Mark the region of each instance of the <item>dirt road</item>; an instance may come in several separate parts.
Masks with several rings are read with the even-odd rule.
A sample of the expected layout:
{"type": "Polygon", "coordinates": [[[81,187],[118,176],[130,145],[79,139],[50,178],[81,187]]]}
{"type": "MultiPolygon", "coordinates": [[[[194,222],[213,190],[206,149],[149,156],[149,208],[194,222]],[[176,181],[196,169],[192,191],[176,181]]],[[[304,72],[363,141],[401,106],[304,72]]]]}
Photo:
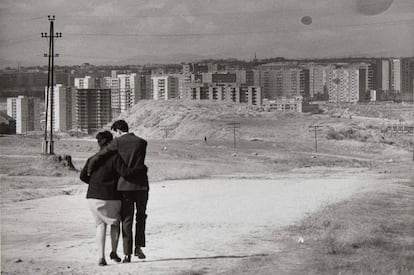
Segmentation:
{"type": "MultiPolygon", "coordinates": [[[[16,202],[3,204],[1,221],[2,225],[2,273],[7,274],[124,274],[140,272],[144,274],[179,274],[186,271],[212,274],[230,269],[243,258],[280,252],[284,249],[272,240],[272,233],[276,228],[290,224],[300,219],[307,213],[317,210],[321,205],[344,199],[380,181],[378,175],[366,169],[349,169],[303,168],[287,173],[276,175],[271,179],[250,179],[222,178],[191,180],[168,181],[156,183],[151,186],[148,214],[147,243],[146,252],[149,256],[145,262],[135,260],[130,264],[115,264],[111,262],[107,267],[98,267],[94,239],[94,226],[84,196],[87,186],[80,186],[77,194],[16,202]]],[[[122,244],[118,252],[122,255],[122,244]]]]}

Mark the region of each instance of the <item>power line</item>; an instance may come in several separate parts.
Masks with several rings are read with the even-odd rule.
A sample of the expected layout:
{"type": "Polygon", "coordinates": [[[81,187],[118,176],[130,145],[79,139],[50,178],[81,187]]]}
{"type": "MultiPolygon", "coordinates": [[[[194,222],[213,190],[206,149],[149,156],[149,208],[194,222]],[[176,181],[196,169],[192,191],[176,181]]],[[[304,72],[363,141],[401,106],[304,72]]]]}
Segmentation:
{"type": "MultiPolygon", "coordinates": [[[[341,5],[331,3],[325,7],[319,6],[304,8],[303,7],[293,8],[277,7],[277,9],[274,7],[264,10],[258,10],[217,12],[208,12],[186,13],[167,14],[165,15],[145,14],[123,15],[118,15],[114,14],[108,15],[89,15],[91,14],[83,15],[65,15],[61,17],[71,18],[75,17],[80,18],[84,17],[85,18],[101,18],[105,19],[112,18],[118,18],[122,19],[129,18],[166,18],[189,17],[219,16],[228,16],[235,15],[239,16],[245,14],[269,14],[273,15],[282,14],[288,14],[297,13],[301,15],[312,15],[312,12],[316,11],[319,14],[324,12],[324,10],[328,10],[330,15],[337,14],[343,14],[343,9],[348,7],[351,8],[351,6],[341,5]]],[[[411,0],[399,0],[399,5],[412,4],[411,0]]],[[[378,4],[374,2],[370,3],[364,3],[364,7],[376,7],[378,4]]]]}
{"type": "MultiPolygon", "coordinates": [[[[221,32],[199,33],[169,33],[165,34],[147,33],[82,33],[66,33],[67,36],[71,36],[102,37],[128,37],[132,38],[137,37],[155,37],[159,38],[180,37],[185,37],[189,38],[193,37],[216,36],[226,36],[249,35],[265,34],[278,33],[295,33],[308,32],[320,30],[339,29],[353,28],[365,26],[380,26],[389,25],[410,24],[414,24],[414,19],[408,19],[404,20],[399,20],[378,22],[359,24],[354,24],[331,26],[319,27],[318,29],[314,28],[308,28],[297,30],[280,29],[266,30],[245,31],[231,32],[221,32]]],[[[6,39],[0,40],[0,43],[4,46],[10,46],[25,42],[37,40],[36,38],[28,38],[24,37],[15,39],[6,39]]]]}
{"type": "Polygon", "coordinates": [[[379,22],[360,24],[353,24],[338,26],[331,26],[319,28],[317,29],[313,28],[297,30],[280,29],[272,30],[241,31],[239,32],[227,32],[193,33],[168,33],[164,34],[148,33],[86,33],[69,33],[66,35],[87,36],[116,37],[176,37],[193,37],[216,36],[228,36],[239,35],[258,34],[281,33],[288,33],[309,32],[319,30],[352,28],[356,27],[367,26],[378,26],[402,24],[403,23],[414,24],[414,19],[409,20],[402,20],[379,22]]]}

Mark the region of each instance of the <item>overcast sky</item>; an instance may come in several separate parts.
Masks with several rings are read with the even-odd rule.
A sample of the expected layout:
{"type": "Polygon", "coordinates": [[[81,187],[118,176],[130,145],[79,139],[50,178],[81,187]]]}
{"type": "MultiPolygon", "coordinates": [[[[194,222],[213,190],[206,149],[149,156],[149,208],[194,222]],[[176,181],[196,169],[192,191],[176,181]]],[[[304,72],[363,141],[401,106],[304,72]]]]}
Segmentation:
{"type": "Polygon", "coordinates": [[[48,49],[47,39],[41,38],[41,32],[49,32],[49,24],[46,15],[56,15],[55,32],[62,32],[63,38],[57,39],[55,49],[60,56],[56,61],[56,65],[69,65],[87,62],[94,64],[133,63],[166,60],[183,57],[194,58],[237,58],[246,60],[253,59],[255,52],[258,58],[281,56],[291,58],[361,56],[414,56],[414,0],[394,0],[387,10],[387,5],[393,0],[117,0],[0,0],[0,66],[34,65],[47,65],[47,59],[42,56],[48,49]],[[312,16],[312,24],[304,25],[301,21],[302,16],[312,16]]]}

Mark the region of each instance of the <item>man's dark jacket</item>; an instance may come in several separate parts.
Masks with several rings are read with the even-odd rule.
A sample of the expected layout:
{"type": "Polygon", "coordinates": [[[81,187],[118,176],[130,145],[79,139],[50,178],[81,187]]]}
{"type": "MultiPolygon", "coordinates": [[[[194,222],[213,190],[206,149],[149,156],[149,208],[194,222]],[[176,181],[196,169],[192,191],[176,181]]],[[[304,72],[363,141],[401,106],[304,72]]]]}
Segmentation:
{"type": "MultiPolygon", "coordinates": [[[[134,135],[133,133],[127,133],[112,140],[112,141],[107,147],[91,158],[88,164],[88,174],[90,174],[98,165],[101,160],[107,158],[113,154],[118,153],[119,155],[129,168],[142,168],[144,165],[146,154],[147,142],[143,139],[134,135]]],[[[129,191],[148,190],[149,188],[147,173],[143,173],[136,177],[120,177],[118,181],[118,191],[129,191]]]]}
{"type": "Polygon", "coordinates": [[[142,175],[147,173],[147,167],[145,166],[138,168],[128,168],[121,158],[118,154],[114,154],[98,165],[97,169],[93,171],[89,177],[87,174],[87,167],[89,162],[92,157],[88,159],[80,174],[80,179],[89,184],[86,198],[91,198],[105,200],[120,200],[121,198],[120,194],[117,190],[118,180],[121,175],[128,178],[134,178],[141,177],[142,175]]]}

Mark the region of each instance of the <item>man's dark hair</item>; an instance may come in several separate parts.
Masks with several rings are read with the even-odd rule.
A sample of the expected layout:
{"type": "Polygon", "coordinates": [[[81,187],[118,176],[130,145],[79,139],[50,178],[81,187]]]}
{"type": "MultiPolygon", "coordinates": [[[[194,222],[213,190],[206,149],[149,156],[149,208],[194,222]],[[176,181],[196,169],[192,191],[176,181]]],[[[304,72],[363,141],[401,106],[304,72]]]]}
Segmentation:
{"type": "Polygon", "coordinates": [[[129,130],[128,124],[123,120],[118,120],[114,122],[111,127],[111,130],[115,131],[119,130],[123,132],[128,132],[129,130]]]}
{"type": "Polygon", "coordinates": [[[103,132],[99,132],[96,136],[97,141],[100,146],[104,146],[110,143],[113,139],[113,135],[108,131],[101,131],[103,132]]]}

